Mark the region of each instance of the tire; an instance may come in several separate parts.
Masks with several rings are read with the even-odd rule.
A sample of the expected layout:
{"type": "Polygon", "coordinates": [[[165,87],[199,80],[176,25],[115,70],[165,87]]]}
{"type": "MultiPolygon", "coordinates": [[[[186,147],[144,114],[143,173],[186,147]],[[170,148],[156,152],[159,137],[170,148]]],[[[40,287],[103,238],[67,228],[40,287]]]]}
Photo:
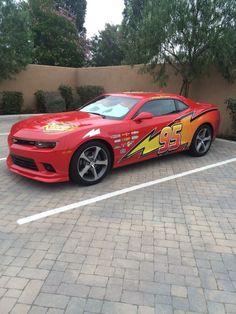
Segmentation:
{"type": "Polygon", "coordinates": [[[71,181],[81,185],[87,186],[96,184],[103,180],[111,168],[112,162],[111,158],[111,154],[109,150],[106,145],[99,141],[92,141],[84,144],[76,151],[71,160],[69,173],[71,181]]]}
{"type": "Polygon", "coordinates": [[[190,146],[189,151],[190,155],[194,156],[195,157],[199,157],[203,156],[209,151],[210,147],[211,147],[213,134],[212,129],[208,124],[204,124],[199,127],[195,133],[190,146]]]}

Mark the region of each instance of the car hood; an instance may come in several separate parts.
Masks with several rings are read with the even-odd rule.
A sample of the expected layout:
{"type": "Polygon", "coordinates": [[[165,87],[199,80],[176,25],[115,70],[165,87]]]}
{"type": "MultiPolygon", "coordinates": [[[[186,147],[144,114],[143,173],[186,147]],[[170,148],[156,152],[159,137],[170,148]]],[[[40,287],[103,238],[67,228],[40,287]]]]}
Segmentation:
{"type": "Polygon", "coordinates": [[[35,138],[36,135],[44,138],[48,138],[48,136],[56,138],[60,137],[65,134],[74,132],[86,127],[99,125],[103,119],[100,116],[83,112],[76,111],[74,112],[61,113],[53,114],[49,114],[37,116],[21,121],[15,124],[12,129],[11,135],[18,137],[27,138],[35,138]]]}

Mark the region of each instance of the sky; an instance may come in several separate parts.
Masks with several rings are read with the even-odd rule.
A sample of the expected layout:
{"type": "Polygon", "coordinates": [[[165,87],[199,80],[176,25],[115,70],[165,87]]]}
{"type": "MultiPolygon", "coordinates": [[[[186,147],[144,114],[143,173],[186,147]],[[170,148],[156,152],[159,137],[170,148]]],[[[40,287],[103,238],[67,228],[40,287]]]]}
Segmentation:
{"type": "Polygon", "coordinates": [[[124,7],[124,0],[87,0],[87,11],[85,23],[85,26],[87,30],[87,35],[89,38],[98,33],[98,31],[103,30],[106,23],[115,24],[120,24],[122,20],[122,14],[124,7]]]}

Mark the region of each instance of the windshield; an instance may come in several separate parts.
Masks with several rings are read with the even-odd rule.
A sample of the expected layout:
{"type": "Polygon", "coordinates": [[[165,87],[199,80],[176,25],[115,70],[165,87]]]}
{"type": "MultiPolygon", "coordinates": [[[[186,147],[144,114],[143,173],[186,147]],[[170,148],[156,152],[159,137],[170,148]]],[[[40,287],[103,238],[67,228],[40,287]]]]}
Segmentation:
{"type": "Polygon", "coordinates": [[[84,106],[80,111],[84,112],[91,113],[103,116],[105,118],[121,119],[125,117],[132,108],[136,105],[139,100],[140,99],[122,96],[116,96],[106,95],[108,96],[103,96],[95,101],[92,102],[84,106]]]}

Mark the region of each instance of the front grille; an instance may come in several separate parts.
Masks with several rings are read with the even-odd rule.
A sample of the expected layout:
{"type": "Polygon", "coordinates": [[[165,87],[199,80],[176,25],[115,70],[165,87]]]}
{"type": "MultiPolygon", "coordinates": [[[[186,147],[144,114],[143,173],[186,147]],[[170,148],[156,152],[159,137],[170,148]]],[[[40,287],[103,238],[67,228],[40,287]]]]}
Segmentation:
{"type": "Polygon", "coordinates": [[[23,168],[25,168],[33,170],[38,171],[37,165],[36,164],[34,160],[32,159],[27,158],[19,156],[13,155],[11,155],[12,160],[14,164],[23,168]]]}
{"type": "Polygon", "coordinates": [[[21,139],[15,138],[13,138],[13,142],[14,144],[23,145],[35,146],[35,141],[21,139]]]}

